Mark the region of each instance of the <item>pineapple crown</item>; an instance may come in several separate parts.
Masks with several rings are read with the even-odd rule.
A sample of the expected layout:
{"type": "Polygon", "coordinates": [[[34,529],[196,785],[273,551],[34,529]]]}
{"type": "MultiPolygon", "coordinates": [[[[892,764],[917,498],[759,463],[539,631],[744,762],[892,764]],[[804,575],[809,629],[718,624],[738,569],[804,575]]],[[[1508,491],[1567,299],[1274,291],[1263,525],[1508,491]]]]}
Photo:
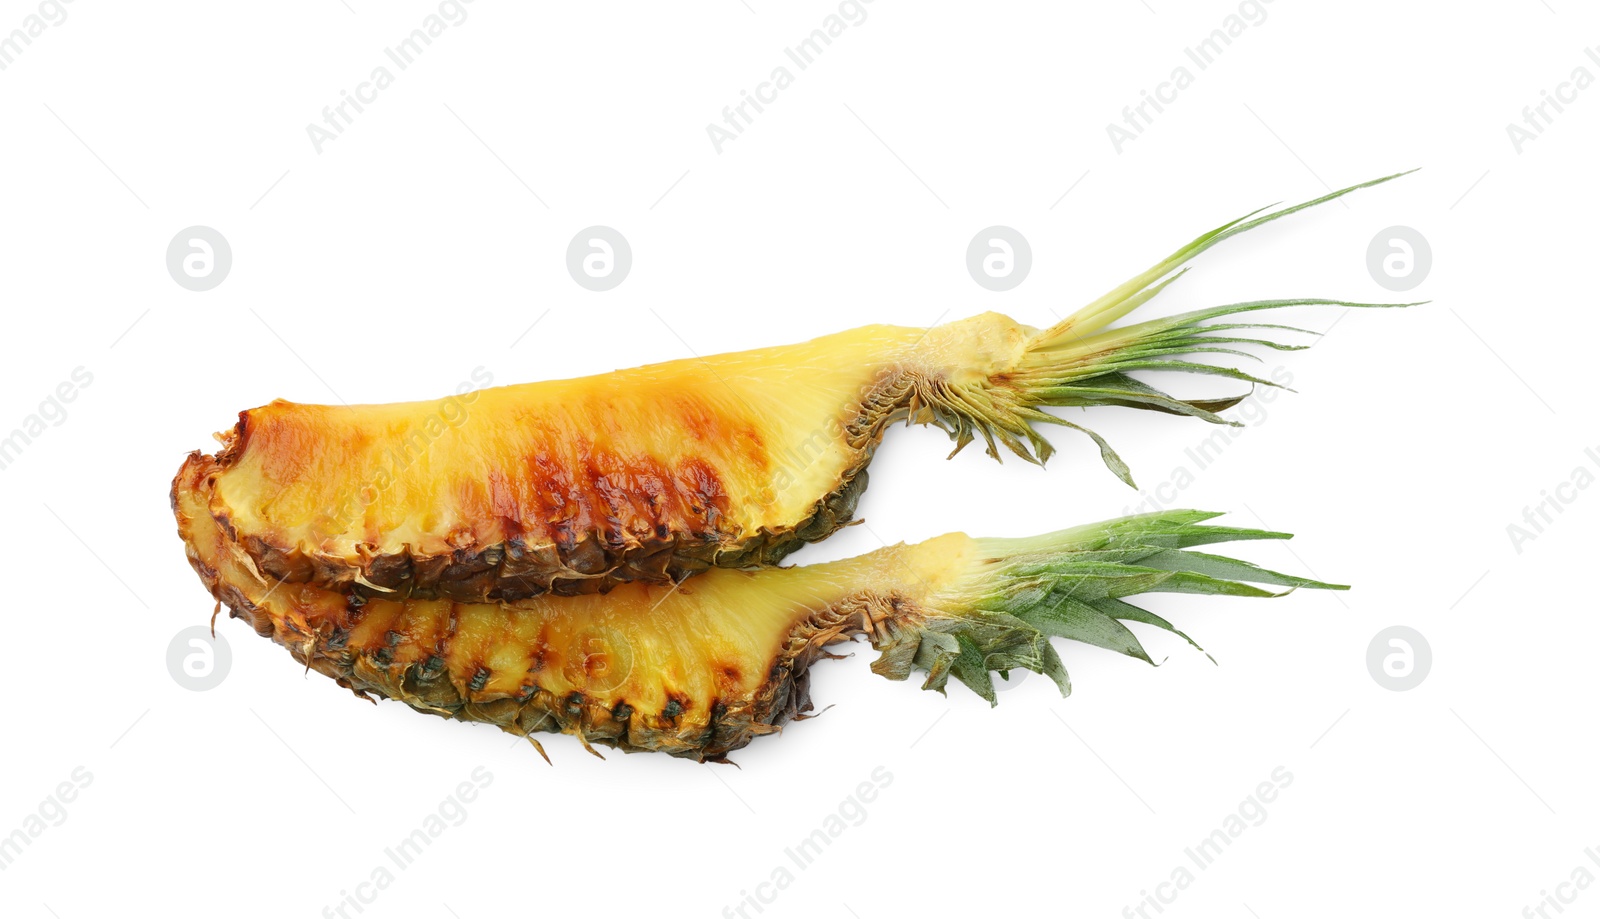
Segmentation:
{"type": "Polygon", "coordinates": [[[1049,676],[1066,696],[1071,689],[1067,671],[1049,639],[1057,637],[1092,645],[1154,663],[1126,623],[1142,623],[1173,633],[1200,651],[1199,645],[1163,618],[1127,601],[1133,595],[1162,592],[1257,597],[1278,597],[1299,587],[1342,590],[1347,587],[1272,571],[1244,561],[1192,551],[1193,547],[1219,542],[1292,538],[1289,533],[1202,524],[1220,514],[1193,510],[1175,510],[1127,517],[1023,539],[977,539],[972,563],[955,584],[919,601],[914,611],[882,623],[873,645],[881,652],[873,671],[892,679],[905,679],[914,668],[928,673],[923,688],[942,691],[952,676],[994,705],[997,699],[990,673],[1022,669],[1049,676]],[[1255,585],[1271,585],[1288,589],[1278,593],[1255,585]]]}
{"type": "Polygon", "coordinates": [[[981,436],[991,457],[1001,459],[997,444],[1030,462],[1043,464],[1055,450],[1034,425],[1053,424],[1078,430],[1094,440],[1107,467],[1130,487],[1136,487],[1126,464],[1100,435],[1089,429],[1046,412],[1040,408],[1113,405],[1195,417],[1214,424],[1239,425],[1217,414],[1245,399],[1249,393],[1217,399],[1189,400],[1176,398],[1127,375],[1135,371],[1166,371],[1225,377],[1257,385],[1283,388],[1279,384],[1232,367],[1187,360],[1181,356],[1210,353],[1261,359],[1237,346],[1256,345],[1284,352],[1308,347],[1260,338],[1253,330],[1272,330],[1311,335],[1318,334],[1295,326],[1252,322],[1211,322],[1225,316],[1291,307],[1319,305],[1364,308],[1403,307],[1419,303],[1365,303],[1315,298],[1264,300],[1223,305],[1117,328],[1108,326],[1142,306],[1188,271],[1184,264],[1220,242],[1280,218],[1409,173],[1400,173],[1345,188],[1306,202],[1276,210],[1263,208],[1200,235],[1165,259],[1051,327],[1026,337],[990,335],[994,346],[958,369],[920,379],[913,397],[911,419],[930,422],[946,431],[957,442],[953,454],[981,436]],[[990,351],[1011,350],[1010,360],[996,360],[990,351]],[[974,366],[989,373],[973,373],[974,366]]]}

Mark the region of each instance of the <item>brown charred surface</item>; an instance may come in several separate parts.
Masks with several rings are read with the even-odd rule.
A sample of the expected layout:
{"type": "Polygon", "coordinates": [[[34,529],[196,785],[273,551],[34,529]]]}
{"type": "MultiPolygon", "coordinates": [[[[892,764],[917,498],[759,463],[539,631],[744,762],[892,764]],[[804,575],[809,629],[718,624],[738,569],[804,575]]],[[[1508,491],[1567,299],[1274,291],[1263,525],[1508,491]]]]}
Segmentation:
{"type": "MultiPolygon", "coordinates": [[[[207,512],[210,485],[220,466],[198,453],[190,455],[174,482],[171,500],[192,566],[218,602],[261,634],[288,648],[297,662],[329,677],[364,698],[379,696],[400,701],[419,711],[459,720],[491,723],[512,734],[561,733],[575,735],[586,748],[601,744],[629,752],[662,752],[699,761],[723,762],[728,754],[811,710],[808,670],[827,645],[859,635],[879,635],[885,619],[898,614],[898,600],[860,594],[815,611],[799,611],[776,653],[763,660],[711,660],[717,691],[714,698],[695,698],[669,690],[662,705],[608,691],[588,693],[553,688],[556,674],[575,671],[592,680],[595,675],[592,658],[571,658],[574,626],[531,611],[463,604],[449,599],[397,601],[305,585],[278,584],[254,576],[243,561],[250,556],[207,512]],[[752,689],[745,676],[759,672],[765,675],[752,689]]],[[[651,661],[633,661],[634,667],[651,668],[651,661]]]]}
{"type": "MultiPolygon", "coordinates": [[[[357,559],[303,551],[271,532],[237,532],[230,509],[214,494],[209,506],[218,523],[268,577],[290,583],[307,583],[368,597],[449,599],[458,601],[518,603],[548,593],[571,595],[604,593],[625,582],[674,582],[712,567],[743,567],[775,564],[806,543],[822,539],[850,521],[867,483],[866,468],[889,423],[917,412],[918,382],[902,371],[882,374],[841,426],[854,460],[842,473],[835,488],[815,501],[801,518],[784,526],[745,529],[736,523],[730,488],[718,468],[769,469],[766,446],[754,426],[731,425],[700,401],[683,395],[671,402],[672,414],[692,440],[716,446],[722,461],[690,456],[670,466],[653,456],[617,453],[580,436],[559,448],[561,433],[553,431],[524,457],[521,469],[491,469],[481,481],[456,481],[450,501],[472,525],[450,533],[440,551],[430,552],[408,545],[398,552],[378,553],[374,541],[357,544],[357,559]]],[[[214,462],[224,472],[248,450],[262,452],[263,476],[289,483],[336,463],[313,467],[304,459],[307,450],[334,450],[340,456],[355,456],[371,437],[349,433],[336,444],[309,444],[306,430],[257,418],[257,412],[245,412],[214,462]]]]}

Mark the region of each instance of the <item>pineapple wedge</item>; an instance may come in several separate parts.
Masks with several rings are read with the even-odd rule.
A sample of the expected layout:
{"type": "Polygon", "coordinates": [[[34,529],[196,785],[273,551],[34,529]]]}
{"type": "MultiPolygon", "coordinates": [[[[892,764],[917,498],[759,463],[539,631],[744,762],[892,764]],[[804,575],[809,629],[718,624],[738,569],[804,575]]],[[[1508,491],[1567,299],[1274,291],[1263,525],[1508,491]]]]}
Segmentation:
{"type": "Polygon", "coordinates": [[[962,447],[979,437],[998,460],[1001,447],[1040,464],[1053,452],[1035,424],[1061,424],[1093,437],[1110,469],[1131,486],[1128,468],[1099,436],[1040,407],[1115,405],[1193,416],[1212,423],[1240,397],[1185,402],[1129,377],[1139,370],[1181,371],[1274,386],[1245,372],[1181,358],[1196,353],[1238,354],[1240,344],[1293,347],[1252,337],[1253,323],[1209,321],[1236,314],[1305,304],[1374,305],[1310,299],[1245,302],[1117,328],[1110,326],[1175,280],[1183,263],[1223,239],[1354,190],[1346,189],[1297,206],[1235,220],[1206,234],[1050,329],[1037,330],[992,312],[927,330],[874,325],[796,345],[666,363],[580,379],[501,387],[431,402],[348,407],[278,402],[245,412],[223,439],[209,512],[266,577],[382,598],[520,603],[550,592],[567,595],[601,592],[630,581],[672,582],[708,568],[766,565],[848,523],[866,481],[866,468],[888,425],[901,419],[940,426],[962,447]]]}
{"type": "Polygon", "coordinates": [[[190,562],[219,603],[289,649],[296,660],[368,699],[375,694],[442,717],[490,723],[541,746],[532,734],[569,733],[591,752],[596,744],[713,762],[810,710],[808,669],[832,643],[864,636],[880,654],[872,669],[894,680],[925,670],[924,688],[943,690],[950,676],[994,702],[990,671],[1026,670],[1046,674],[1067,693],[1067,673],[1049,638],[1062,636],[1150,661],[1126,621],[1175,631],[1167,621],[1128,602],[1134,594],[1158,592],[1275,596],[1251,584],[1344,589],[1185,548],[1229,540],[1287,538],[1287,534],[1200,525],[1215,514],[1171,510],[1024,539],[976,539],[954,533],[911,546],[896,545],[849,560],[803,567],[710,571],[686,584],[623,583],[605,595],[539,598],[516,607],[441,599],[386,599],[272,580],[210,513],[225,467],[198,453],[189,456],[173,485],[172,502],[190,562]]]}

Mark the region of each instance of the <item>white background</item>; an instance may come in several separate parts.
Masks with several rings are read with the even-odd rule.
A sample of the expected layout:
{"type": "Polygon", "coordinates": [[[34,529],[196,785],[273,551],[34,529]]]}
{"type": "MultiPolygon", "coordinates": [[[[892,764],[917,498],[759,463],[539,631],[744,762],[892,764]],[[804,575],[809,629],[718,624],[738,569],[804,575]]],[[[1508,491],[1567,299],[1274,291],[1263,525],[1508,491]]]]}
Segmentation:
{"type": "MultiPolygon", "coordinates": [[[[93,780],[0,876],[4,915],[80,919],[143,907],[170,916],[323,916],[480,766],[493,782],[363,916],[722,915],[787,864],[795,878],[760,915],[878,918],[921,912],[1127,916],[1181,864],[1196,874],[1163,916],[1522,915],[1600,846],[1593,738],[1594,556],[1600,489],[1588,489],[1519,553],[1506,530],[1600,448],[1588,368],[1600,90],[1587,89],[1519,154],[1505,128],[1583,64],[1600,17],[1574,0],[1466,5],[1278,0],[1119,155],[1105,131],[1238,7],[1225,2],[931,4],[879,0],[721,154],[705,130],[837,7],[825,2],[561,5],[479,0],[320,155],[305,132],[436,5],[323,0],[252,5],[78,1],[0,74],[5,342],[0,430],[10,431],[80,365],[94,380],[0,477],[5,510],[7,729],[0,755],[0,835],[20,827],[78,766],[93,780]],[[1346,596],[1304,591],[1276,601],[1160,596],[1151,603],[1215,654],[1218,667],[1171,636],[1149,635],[1160,669],[1090,648],[1065,647],[1074,696],[1026,681],[993,709],[957,685],[947,699],[871,675],[867,653],[817,667],[813,697],[836,708],[736,754],[741,770],[639,754],[596,761],[566,737],[546,740],[555,768],[500,733],[359,702],[235,620],[218,626],[234,657],[221,687],[195,694],[168,676],[167,643],[212,611],[174,536],[167,486],[183,455],[269,399],[362,402],[440,396],[482,367],[507,384],[800,340],[872,321],[921,326],[993,309],[1042,327],[1226,218],[1418,165],[1423,171],[1217,247],[1151,313],[1278,295],[1433,302],[1407,311],[1306,310],[1288,319],[1331,332],[1310,351],[1266,357],[1294,382],[1175,502],[1300,534],[1292,544],[1242,545],[1241,556],[1355,586],[1346,596]],[[564,271],[567,241],[593,223],[617,227],[633,244],[633,273],[610,293],[584,291],[564,271]],[[967,241],[992,223],[1017,227],[1033,244],[1033,273],[1008,293],[983,291],[964,270],[967,241]],[[1367,243],[1390,225],[1413,226],[1432,243],[1433,273],[1414,293],[1390,294],[1367,274],[1367,243]],[[1395,623],[1418,628],[1432,646],[1433,670],[1416,690],[1389,692],[1367,673],[1367,643],[1395,623]],[[232,242],[232,274],[205,294],[179,288],[163,264],[169,239],[199,223],[232,242]],[[1211,867],[1198,871],[1184,856],[1281,765],[1293,781],[1211,867]],[[881,765],[894,781],[814,864],[800,871],[785,856],[881,765]]],[[[1117,515],[1139,503],[1069,431],[1048,470],[949,449],[939,431],[895,429],[877,458],[859,526],[797,556],[820,561],[948,531],[1020,536],[1117,515]]],[[[1120,449],[1147,490],[1169,479],[1213,429],[1194,420],[1101,408],[1085,417],[1120,449]]],[[[21,25],[37,4],[5,0],[0,31],[21,25]]],[[[1600,907],[1600,889],[1565,888],[1583,914],[1600,907]]]]}

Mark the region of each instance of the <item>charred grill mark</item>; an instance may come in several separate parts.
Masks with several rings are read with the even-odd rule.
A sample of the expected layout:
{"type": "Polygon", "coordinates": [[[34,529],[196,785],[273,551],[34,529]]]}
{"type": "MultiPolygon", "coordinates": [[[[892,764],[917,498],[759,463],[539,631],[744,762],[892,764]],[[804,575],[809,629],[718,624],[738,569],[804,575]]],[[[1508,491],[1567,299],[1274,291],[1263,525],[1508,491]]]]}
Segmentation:
{"type": "Polygon", "coordinates": [[[681,464],[676,477],[683,504],[689,512],[686,534],[689,538],[707,541],[714,540],[721,531],[723,521],[730,507],[730,501],[721,478],[709,464],[698,458],[690,458],[681,464]]]}
{"type": "Polygon", "coordinates": [[[659,536],[665,539],[666,532],[665,521],[667,516],[677,509],[669,488],[669,476],[663,464],[651,455],[641,455],[633,461],[634,478],[639,491],[644,498],[642,513],[643,518],[655,525],[659,536]]]}
{"type": "Polygon", "coordinates": [[[523,521],[525,517],[524,508],[515,488],[503,471],[498,469],[491,469],[487,477],[488,499],[490,512],[498,525],[503,538],[508,542],[515,541],[524,535],[523,521]]]}
{"type": "Polygon", "coordinates": [[[597,509],[604,507],[604,526],[597,529],[607,546],[622,544],[621,533],[625,520],[632,517],[633,509],[627,472],[618,457],[606,451],[595,451],[585,457],[585,470],[590,492],[599,499],[597,509]]]}
{"type": "MultiPolygon", "coordinates": [[[[530,460],[533,481],[540,483],[535,492],[540,523],[548,525],[571,518],[576,513],[569,503],[572,489],[571,478],[565,465],[557,461],[547,452],[538,452],[530,460]]],[[[538,531],[543,532],[545,528],[541,527],[538,531]]]]}
{"type": "MultiPolygon", "coordinates": [[[[576,545],[585,536],[597,529],[597,505],[601,502],[594,488],[594,444],[581,435],[571,441],[572,457],[570,461],[570,468],[574,474],[570,480],[571,486],[570,498],[573,514],[563,522],[563,531],[568,537],[568,546],[576,545]]],[[[558,545],[564,544],[558,540],[558,545]]]]}

